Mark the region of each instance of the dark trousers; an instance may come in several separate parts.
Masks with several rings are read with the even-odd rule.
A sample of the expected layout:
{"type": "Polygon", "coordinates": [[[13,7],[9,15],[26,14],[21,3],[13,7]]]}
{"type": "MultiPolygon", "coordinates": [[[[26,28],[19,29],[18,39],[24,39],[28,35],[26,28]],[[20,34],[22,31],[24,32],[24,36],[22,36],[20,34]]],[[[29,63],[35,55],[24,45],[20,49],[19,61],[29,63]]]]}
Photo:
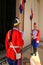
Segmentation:
{"type": "Polygon", "coordinates": [[[8,64],[11,65],[17,65],[18,61],[16,60],[7,59],[8,64]]]}
{"type": "Polygon", "coordinates": [[[35,48],[34,46],[33,49],[34,54],[36,54],[37,50],[36,46],[35,48]]]}

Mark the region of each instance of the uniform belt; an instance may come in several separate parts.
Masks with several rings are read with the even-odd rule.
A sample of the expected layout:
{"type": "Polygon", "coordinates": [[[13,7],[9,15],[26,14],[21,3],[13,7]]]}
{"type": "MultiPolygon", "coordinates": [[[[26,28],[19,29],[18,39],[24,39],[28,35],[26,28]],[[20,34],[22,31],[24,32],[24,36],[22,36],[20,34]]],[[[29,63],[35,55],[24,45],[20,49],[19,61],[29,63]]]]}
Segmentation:
{"type": "Polygon", "coordinates": [[[10,48],[19,48],[19,46],[16,46],[10,45],[10,48]]]}

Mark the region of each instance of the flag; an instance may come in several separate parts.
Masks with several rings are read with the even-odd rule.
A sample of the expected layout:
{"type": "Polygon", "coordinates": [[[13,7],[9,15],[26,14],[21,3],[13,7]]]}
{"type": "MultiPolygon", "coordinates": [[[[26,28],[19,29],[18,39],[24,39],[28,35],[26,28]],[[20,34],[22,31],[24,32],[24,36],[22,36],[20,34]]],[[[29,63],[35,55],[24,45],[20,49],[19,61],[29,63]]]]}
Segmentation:
{"type": "Polygon", "coordinates": [[[20,13],[22,14],[22,12],[24,9],[24,5],[26,1],[27,0],[21,0],[19,8],[20,13]]]}
{"type": "Polygon", "coordinates": [[[31,7],[31,11],[30,20],[34,19],[33,18],[33,11],[31,7]]]}

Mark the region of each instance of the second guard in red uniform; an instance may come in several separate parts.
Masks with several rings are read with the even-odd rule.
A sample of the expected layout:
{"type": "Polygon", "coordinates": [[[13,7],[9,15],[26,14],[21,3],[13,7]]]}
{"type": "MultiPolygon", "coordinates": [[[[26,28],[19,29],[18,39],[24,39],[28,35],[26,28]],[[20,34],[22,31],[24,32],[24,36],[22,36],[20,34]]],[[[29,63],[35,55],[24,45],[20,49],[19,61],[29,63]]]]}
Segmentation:
{"type": "Polygon", "coordinates": [[[34,29],[32,31],[32,42],[33,50],[36,57],[37,48],[39,45],[40,36],[40,32],[37,28],[37,26],[35,22],[34,25],[34,29]]]}

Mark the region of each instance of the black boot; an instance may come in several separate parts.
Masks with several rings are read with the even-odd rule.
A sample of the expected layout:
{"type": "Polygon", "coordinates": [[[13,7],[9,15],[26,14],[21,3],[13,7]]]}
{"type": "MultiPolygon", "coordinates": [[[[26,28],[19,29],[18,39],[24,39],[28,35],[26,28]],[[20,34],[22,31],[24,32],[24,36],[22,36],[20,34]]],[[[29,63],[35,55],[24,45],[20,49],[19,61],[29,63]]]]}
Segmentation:
{"type": "Polygon", "coordinates": [[[35,55],[36,57],[36,52],[34,53],[35,55]]]}
{"type": "Polygon", "coordinates": [[[33,55],[33,53],[30,54],[33,55]]]}

